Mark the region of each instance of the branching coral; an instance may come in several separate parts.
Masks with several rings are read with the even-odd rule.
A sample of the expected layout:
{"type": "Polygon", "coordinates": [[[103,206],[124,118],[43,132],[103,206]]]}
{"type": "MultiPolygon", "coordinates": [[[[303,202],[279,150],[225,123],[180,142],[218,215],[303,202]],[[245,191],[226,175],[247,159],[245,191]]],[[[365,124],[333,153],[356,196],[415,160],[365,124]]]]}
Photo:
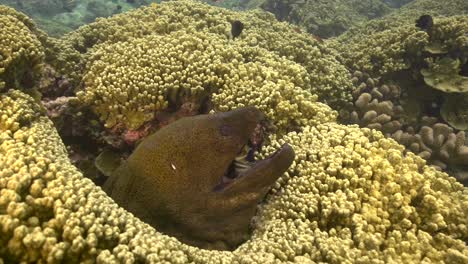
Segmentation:
{"type": "Polygon", "coordinates": [[[444,169],[446,168],[447,164],[458,164],[465,165],[468,158],[468,144],[466,144],[465,135],[464,131],[454,132],[453,129],[445,124],[439,123],[435,123],[432,127],[424,126],[420,129],[419,134],[414,136],[408,133],[403,133],[400,131],[395,132],[393,136],[396,140],[403,141],[402,137],[409,136],[409,141],[407,143],[413,151],[418,153],[421,156],[432,161],[436,165],[444,169]]]}
{"type": "MultiPolygon", "coordinates": [[[[296,149],[297,163],[290,173],[278,182],[278,188],[263,207],[263,213],[257,220],[257,235],[265,240],[264,248],[269,248],[273,254],[280,252],[283,261],[290,260],[299,252],[315,260],[332,263],[368,261],[373,260],[403,262],[412,262],[444,260],[454,257],[461,261],[466,259],[466,246],[462,241],[467,234],[465,218],[458,218],[458,212],[463,211],[461,203],[456,206],[460,209],[439,207],[450,206],[451,200],[438,196],[452,192],[463,200],[467,199],[466,190],[451,178],[444,178],[444,174],[424,165],[424,161],[413,154],[402,155],[404,148],[391,139],[386,139],[374,130],[330,124],[326,124],[315,127],[307,127],[300,133],[291,133],[278,142],[291,142],[296,149]],[[462,236],[456,236],[458,240],[451,240],[443,230],[448,230],[450,226],[458,230],[462,236]],[[455,253],[447,248],[454,246],[461,252],[455,253]],[[287,233],[281,233],[282,229],[290,229],[287,233]],[[458,219],[448,224],[449,219],[458,219]],[[301,235],[296,237],[300,229],[301,235]]],[[[245,247],[250,248],[248,242],[245,247]]]]}
{"type": "Polygon", "coordinates": [[[413,25],[399,26],[369,34],[364,33],[361,35],[351,31],[337,39],[340,41],[345,41],[336,46],[343,58],[343,62],[352,69],[367,72],[373,75],[383,75],[410,68],[411,62],[417,52],[422,50],[428,43],[428,37],[427,33],[416,29],[413,25]]]}
{"type": "Polygon", "coordinates": [[[32,88],[37,80],[41,76],[44,60],[44,50],[38,37],[35,33],[35,29],[31,20],[25,16],[8,7],[0,6],[0,91],[12,88],[32,88]]]}
{"type": "Polygon", "coordinates": [[[37,104],[33,98],[24,95],[16,90],[12,90],[8,96],[2,97],[2,100],[0,102],[0,131],[3,132],[9,131],[14,132],[21,127],[29,125],[31,121],[45,112],[45,109],[37,104]],[[25,108],[24,105],[30,105],[30,107],[25,108]]]}
{"type": "MultiPolygon", "coordinates": [[[[174,1],[142,8],[106,19],[99,19],[94,23],[85,26],[63,37],[59,46],[65,50],[61,55],[66,59],[60,60],[61,66],[66,68],[69,75],[88,69],[82,65],[93,63],[93,55],[95,45],[104,43],[108,45],[119,42],[142,42],[142,40],[134,40],[149,35],[156,35],[165,36],[169,33],[176,31],[203,34],[207,35],[202,39],[213,38],[210,42],[218,40],[216,49],[221,51],[232,46],[240,52],[245,49],[252,50],[257,47],[289,60],[298,64],[307,70],[309,88],[311,93],[319,96],[319,100],[335,105],[345,104],[351,101],[349,76],[347,71],[335,58],[336,54],[330,49],[321,44],[311,36],[296,32],[293,27],[275,20],[272,15],[258,10],[241,13],[218,8],[191,1],[174,1]],[[243,33],[233,41],[229,41],[232,20],[240,20],[245,26],[243,33]],[[72,58],[68,64],[64,66],[68,54],[72,54],[72,58]],[[77,63],[76,57],[82,54],[81,63],[77,63]],[[70,48],[76,51],[71,52],[70,48]]],[[[248,57],[242,62],[248,62],[252,58],[248,57]]],[[[251,56],[256,56],[254,51],[251,56]]]]}
{"type": "MultiPolygon", "coordinates": [[[[70,164],[64,147],[49,120],[42,116],[30,116],[27,123],[12,130],[2,130],[0,134],[0,226],[0,254],[5,262],[103,262],[115,262],[228,263],[327,262],[331,263],[350,262],[435,262],[466,263],[468,251],[464,242],[468,238],[466,205],[468,197],[467,190],[446,174],[424,165],[424,161],[413,154],[403,155],[403,147],[374,130],[328,123],[312,127],[305,126],[302,132],[294,132],[277,139],[272,135],[270,147],[264,148],[264,155],[271,153],[284,142],[289,142],[296,151],[296,159],[289,171],[277,181],[274,189],[260,209],[255,222],[253,236],[234,252],[207,251],[187,246],[170,237],[162,235],[119,207],[89,180],[85,178],[70,164]]],[[[11,102],[10,97],[17,98],[16,105],[4,105],[12,122],[18,122],[18,110],[32,111],[29,97],[16,90],[1,95],[1,102],[11,102]]]]}
{"type": "Polygon", "coordinates": [[[237,56],[229,53],[230,50],[218,45],[214,39],[210,40],[205,34],[186,34],[182,32],[177,32],[167,36],[150,36],[132,41],[100,46],[93,55],[89,68],[83,78],[85,83],[85,90],[78,94],[86,104],[90,104],[105,123],[107,127],[112,127],[121,122],[131,129],[137,129],[145,122],[153,119],[155,113],[166,109],[169,104],[180,106],[185,100],[194,99],[200,102],[214,89],[218,88],[224,83],[223,75],[229,73],[228,58],[237,56]]]}
{"type": "Polygon", "coordinates": [[[205,32],[188,34],[182,31],[177,31],[165,36],[150,36],[112,45],[97,45],[90,61],[89,68],[83,78],[85,90],[77,94],[87,104],[89,104],[105,123],[107,127],[112,127],[121,122],[130,129],[137,129],[144,123],[152,120],[157,112],[164,110],[169,106],[178,107],[185,101],[203,102],[212,94],[214,107],[224,111],[241,106],[255,105],[272,119],[280,130],[284,131],[289,127],[301,124],[312,124],[322,110],[313,104],[317,97],[306,90],[312,90],[307,72],[302,66],[269,53],[265,49],[246,47],[230,43],[226,40],[205,32]]]}

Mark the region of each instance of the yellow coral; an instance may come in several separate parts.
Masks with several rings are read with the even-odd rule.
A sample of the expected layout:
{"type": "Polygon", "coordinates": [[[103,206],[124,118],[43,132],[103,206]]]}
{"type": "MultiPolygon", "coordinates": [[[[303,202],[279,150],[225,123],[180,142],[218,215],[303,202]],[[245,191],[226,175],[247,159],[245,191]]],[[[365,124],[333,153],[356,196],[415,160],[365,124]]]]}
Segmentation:
{"type": "MultiPolygon", "coordinates": [[[[391,139],[385,139],[379,131],[330,123],[324,123],[313,127],[305,126],[302,132],[292,132],[281,138],[272,137],[270,146],[265,148],[263,156],[273,151],[284,142],[288,142],[295,148],[297,155],[292,167],[277,183],[258,213],[254,223],[254,233],[250,239],[233,252],[208,251],[190,247],[158,232],[119,207],[88,179],[84,178],[68,160],[65,148],[51,122],[45,117],[30,116],[27,124],[21,126],[15,132],[2,130],[0,136],[0,219],[1,227],[0,254],[5,262],[23,261],[56,263],[70,261],[85,262],[123,262],[140,261],[154,263],[230,263],[327,262],[332,263],[355,262],[384,262],[412,263],[445,261],[463,263],[467,261],[467,248],[464,242],[468,237],[466,205],[468,201],[468,191],[448,175],[428,167],[422,159],[412,154],[403,155],[403,147],[391,139]]],[[[18,122],[18,111],[34,111],[27,96],[17,91],[1,95],[2,102],[12,101],[8,97],[16,96],[19,107],[6,106],[11,122],[18,122]]]]}
{"type": "MultiPolygon", "coordinates": [[[[32,98],[19,91],[10,90],[0,96],[0,262],[75,262],[224,263],[272,263],[287,262],[308,263],[385,262],[408,263],[432,262],[467,263],[468,250],[464,242],[468,239],[467,218],[468,191],[448,175],[428,167],[422,159],[412,154],[404,155],[402,146],[373,130],[334,124],[335,113],[327,106],[317,102],[327,92],[338,101],[346,101],[348,92],[345,69],[337,63],[332,52],[305,36],[298,37],[285,25],[272,21],[271,16],[257,11],[244,14],[209,8],[201,4],[183,1],[165,3],[99,21],[67,36],[62,44],[69,49],[76,49],[72,55],[87,63],[86,88],[79,96],[95,107],[105,102],[114,109],[117,100],[122,99],[124,107],[116,115],[128,116],[138,124],[143,117],[135,114],[146,101],[130,105],[131,99],[143,92],[153,72],[143,64],[160,62],[144,56],[143,50],[127,51],[133,43],[149,49],[170,71],[166,75],[168,82],[162,82],[152,100],[163,102],[179,99],[180,93],[192,95],[191,85],[172,94],[168,83],[191,83],[178,69],[183,58],[178,52],[187,48],[175,40],[186,39],[208,50],[196,56],[204,61],[214,58],[229,58],[226,69],[215,63],[206,68],[192,61],[186,65],[197,65],[189,73],[198,76],[199,67],[209,70],[206,76],[213,77],[212,73],[225,73],[215,88],[203,86],[205,80],[192,77],[194,86],[200,85],[204,89],[194,91],[194,95],[212,91],[215,107],[226,110],[244,105],[258,105],[285,132],[270,136],[270,145],[265,147],[261,156],[266,156],[286,141],[294,146],[297,156],[293,166],[277,182],[255,218],[253,236],[233,252],[209,251],[187,246],[170,237],[163,235],[119,207],[70,163],[65,148],[51,121],[46,118],[32,98]],[[245,20],[247,27],[238,40],[228,41],[228,18],[245,20]],[[135,66],[139,73],[133,76],[123,64],[115,71],[100,61],[122,63],[123,58],[133,62],[130,53],[141,60],[135,66]],[[108,88],[129,80],[135,81],[138,85],[127,86],[131,94],[108,88]],[[110,44],[114,50],[126,52],[121,58],[106,48],[110,44]],[[162,56],[163,51],[174,52],[169,56],[162,56]],[[149,46],[148,40],[159,41],[152,44],[157,47],[149,46]],[[163,36],[148,36],[155,32],[163,36]],[[188,28],[185,33],[176,29],[188,28]]],[[[198,47],[189,51],[197,52],[198,47]]]]}
{"type": "Polygon", "coordinates": [[[435,17],[433,27],[426,32],[415,26],[414,18],[426,13],[420,10],[402,9],[402,11],[396,13],[378,20],[373,20],[360,27],[355,28],[340,36],[335,40],[331,42],[331,46],[335,47],[343,58],[345,64],[354,70],[358,70],[366,72],[372,75],[376,74],[381,75],[389,74],[410,68],[415,61],[422,57],[423,50],[438,53],[446,53],[450,51],[461,57],[467,57],[466,51],[468,47],[467,27],[468,19],[465,15],[446,17],[435,17]]]}
{"type": "MultiPolygon", "coordinates": [[[[166,2],[156,5],[140,8],[124,14],[120,14],[107,19],[99,19],[95,22],[85,26],[63,37],[60,41],[64,52],[60,55],[64,58],[72,57],[67,66],[62,66],[68,69],[70,75],[81,70],[81,64],[76,62],[77,51],[83,54],[82,62],[88,65],[95,64],[93,56],[86,56],[95,53],[94,47],[99,44],[108,45],[121,42],[120,47],[129,47],[133,44],[144,42],[137,39],[150,35],[156,35],[161,36],[161,41],[168,43],[164,38],[173,38],[181,35],[181,33],[168,34],[177,31],[181,31],[191,34],[198,33],[197,38],[204,34],[203,39],[209,42],[216,42],[216,52],[229,51],[236,48],[236,53],[249,49],[254,60],[256,55],[255,48],[260,48],[280,57],[294,62],[306,70],[308,88],[311,93],[318,96],[321,101],[333,104],[344,104],[351,100],[350,90],[352,85],[349,78],[347,69],[338,62],[333,51],[320,43],[311,36],[295,32],[293,27],[275,20],[273,15],[258,10],[241,13],[214,7],[194,1],[183,0],[166,2]],[[245,29],[239,38],[232,40],[230,34],[232,20],[241,20],[245,25],[245,29]],[[70,47],[76,50],[70,53],[70,47]]],[[[152,49],[158,49],[158,43],[146,43],[152,49]]],[[[246,55],[242,62],[247,63],[252,58],[246,55]]],[[[173,52],[184,52],[174,47],[173,52]]],[[[194,56],[191,63],[196,61],[198,57],[194,56]]],[[[154,57],[155,62],[161,58],[154,57]]],[[[121,54],[123,58],[127,58],[125,54],[121,54]]],[[[86,70],[91,70],[87,65],[86,70]]]]}
{"type": "Polygon", "coordinates": [[[375,74],[382,75],[410,68],[410,62],[407,56],[423,49],[423,47],[429,43],[428,39],[429,37],[426,32],[420,31],[413,26],[408,25],[400,26],[378,32],[363,32],[359,34],[349,32],[341,36],[336,40],[341,43],[331,43],[340,51],[340,55],[343,56],[345,64],[353,69],[375,74]]]}
{"type": "Polygon", "coordinates": [[[185,101],[193,100],[200,102],[212,94],[212,98],[215,108],[225,111],[238,107],[255,105],[270,117],[281,131],[285,131],[287,127],[317,123],[317,118],[327,117],[330,122],[335,116],[330,109],[313,103],[317,100],[317,96],[311,94],[310,78],[305,68],[299,64],[270,53],[266,50],[256,47],[246,47],[241,44],[231,43],[226,39],[207,32],[192,32],[176,31],[164,36],[152,35],[110,45],[103,44],[97,45],[88,65],[84,80],[85,89],[77,94],[84,102],[90,105],[105,123],[107,127],[112,127],[120,122],[130,129],[136,129],[144,123],[153,119],[155,112],[166,109],[169,105],[179,106],[185,101]]]}
{"type": "Polygon", "coordinates": [[[317,261],[332,263],[357,262],[372,260],[384,263],[390,260],[401,263],[418,263],[422,261],[442,261],[455,256],[460,260],[466,261],[468,250],[463,242],[468,236],[466,217],[467,212],[463,208],[468,200],[468,190],[447,175],[427,166],[422,159],[413,154],[403,155],[404,147],[392,140],[384,138],[382,134],[373,130],[329,123],[313,127],[305,127],[301,133],[291,133],[277,141],[276,146],[286,142],[293,145],[297,154],[296,165],[278,183],[273,193],[262,207],[262,213],[257,220],[256,230],[251,240],[242,246],[239,251],[252,249],[256,246],[254,241],[258,238],[264,239],[265,243],[264,247],[274,254],[278,252],[282,261],[292,261],[299,250],[303,254],[307,254],[317,261]],[[279,230],[288,230],[286,233],[279,230]]]}
{"type": "Polygon", "coordinates": [[[77,95],[86,103],[90,104],[105,123],[107,127],[113,127],[117,122],[121,122],[131,129],[136,129],[145,122],[153,119],[155,111],[160,111],[166,109],[170,103],[177,106],[186,100],[192,99],[200,101],[223,83],[222,76],[227,73],[230,65],[225,65],[229,57],[233,57],[238,54],[229,54],[229,49],[220,46],[217,40],[206,34],[187,34],[183,32],[175,32],[166,37],[152,35],[129,42],[123,42],[112,45],[100,45],[94,54],[87,72],[83,78],[85,83],[85,90],[77,95]]]}
{"type": "Polygon", "coordinates": [[[29,124],[30,120],[32,120],[39,115],[45,110],[37,104],[31,97],[25,96],[20,92],[15,90],[11,90],[8,97],[2,97],[0,101],[0,132],[8,132],[10,133],[15,132],[22,126],[29,124]],[[24,108],[24,105],[30,105],[30,108],[24,108]]]}
{"type": "Polygon", "coordinates": [[[45,55],[43,48],[36,34],[34,25],[30,19],[10,8],[0,5],[0,91],[12,88],[30,88],[34,86],[34,81],[38,79],[41,74],[45,55]]]}

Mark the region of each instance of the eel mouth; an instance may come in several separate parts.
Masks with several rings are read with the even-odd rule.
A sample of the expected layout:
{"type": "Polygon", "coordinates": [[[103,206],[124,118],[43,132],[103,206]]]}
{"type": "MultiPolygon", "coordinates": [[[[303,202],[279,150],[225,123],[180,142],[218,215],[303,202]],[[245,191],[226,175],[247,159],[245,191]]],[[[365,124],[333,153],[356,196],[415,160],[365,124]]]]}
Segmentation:
{"type": "MultiPolygon", "coordinates": [[[[283,169],[273,164],[277,161],[284,160],[284,159],[288,160],[291,153],[294,153],[291,147],[287,144],[283,145],[273,153],[262,160],[255,160],[255,154],[261,150],[266,134],[266,129],[267,125],[266,121],[261,121],[256,126],[246,143],[241,148],[234,159],[230,163],[220,181],[214,188],[213,191],[218,192],[223,191],[235,182],[241,180],[246,180],[250,175],[258,177],[262,174],[273,172],[267,168],[271,167],[280,170],[283,169]]],[[[272,177],[265,177],[267,178],[262,187],[268,186],[270,184],[268,178],[272,177]]],[[[282,171],[274,173],[279,176],[284,172],[282,171]]],[[[291,164],[287,162],[288,164],[284,170],[291,164]]]]}

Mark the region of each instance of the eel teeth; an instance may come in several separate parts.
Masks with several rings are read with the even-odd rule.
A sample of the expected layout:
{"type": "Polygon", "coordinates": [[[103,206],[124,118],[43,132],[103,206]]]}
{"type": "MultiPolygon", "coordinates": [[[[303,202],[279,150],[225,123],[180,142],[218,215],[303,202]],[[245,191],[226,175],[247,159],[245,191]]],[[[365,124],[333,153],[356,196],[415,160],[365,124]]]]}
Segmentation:
{"type": "Polygon", "coordinates": [[[231,179],[235,179],[248,170],[252,167],[254,163],[253,160],[253,156],[254,150],[247,144],[243,146],[243,147],[237,156],[236,156],[231,165],[226,176],[227,178],[231,179]]]}

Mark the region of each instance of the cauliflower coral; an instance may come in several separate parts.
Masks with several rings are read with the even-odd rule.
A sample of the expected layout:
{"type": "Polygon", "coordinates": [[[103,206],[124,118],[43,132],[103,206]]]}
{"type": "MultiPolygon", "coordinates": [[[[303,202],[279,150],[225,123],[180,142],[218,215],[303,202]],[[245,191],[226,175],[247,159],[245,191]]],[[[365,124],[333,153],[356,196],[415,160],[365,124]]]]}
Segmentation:
{"type": "Polygon", "coordinates": [[[100,263],[147,261],[151,263],[267,263],[321,261],[333,263],[373,261],[380,264],[391,261],[403,263],[444,261],[452,263],[466,263],[468,251],[464,241],[468,238],[467,218],[468,191],[448,175],[428,167],[421,158],[411,154],[403,155],[403,148],[391,139],[385,139],[380,132],[328,122],[315,126],[305,126],[301,132],[292,132],[281,138],[272,137],[270,147],[265,148],[264,156],[284,142],[291,143],[297,154],[294,164],[278,182],[257,214],[253,225],[254,231],[250,239],[233,252],[207,251],[188,246],[158,232],[118,206],[98,187],[90,180],[84,177],[68,160],[66,150],[50,120],[40,114],[19,115],[20,110],[26,113],[35,112],[33,99],[19,91],[13,90],[1,95],[2,123],[0,134],[0,225],[1,229],[0,254],[4,263],[13,261],[58,263],[63,261],[90,263],[96,260],[100,263]],[[6,122],[22,126],[4,126],[6,122]]]}
{"type": "MultiPolygon", "coordinates": [[[[303,82],[300,87],[318,96],[321,101],[333,104],[347,104],[351,99],[349,74],[345,67],[336,60],[334,51],[328,48],[309,35],[298,33],[289,25],[276,21],[273,15],[261,11],[237,12],[213,7],[193,1],[170,1],[160,4],[141,8],[105,19],[100,19],[64,36],[56,46],[63,51],[55,62],[59,68],[68,69],[64,73],[75,77],[78,71],[91,78],[102,73],[102,67],[96,66],[104,61],[110,64],[118,64],[124,59],[130,59],[130,54],[137,57],[131,60],[138,66],[135,70],[128,69],[126,75],[138,76],[148,74],[141,71],[144,63],[140,65],[136,58],[140,58],[147,62],[150,58],[142,58],[144,52],[130,49],[135,45],[154,55],[167,52],[171,54],[162,54],[165,60],[170,57],[183,57],[185,53],[198,51],[209,57],[202,58],[207,65],[201,65],[196,56],[185,57],[184,65],[181,60],[172,61],[154,61],[162,66],[171,63],[171,67],[167,74],[175,74],[177,67],[191,65],[191,67],[213,68],[220,63],[213,58],[218,58],[226,60],[235,59],[234,64],[242,69],[232,68],[228,70],[239,70],[259,67],[248,63],[258,61],[267,62],[273,56],[275,61],[279,57],[288,62],[288,70],[301,71],[303,82]],[[231,26],[230,21],[239,20],[246,26],[240,37],[232,40],[230,34],[231,26]],[[203,45],[194,46],[186,45],[174,45],[175,42],[186,42],[188,38],[203,45]],[[119,54],[113,53],[112,49],[104,46],[110,46],[119,50],[119,54]],[[207,48],[206,53],[202,48],[207,48]]],[[[94,90],[111,89],[95,82],[91,81],[84,84],[83,90],[92,94],[94,90]]],[[[157,85],[156,81],[142,77],[140,81],[146,86],[157,85]]],[[[282,67],[269,70],[278,72],[279,78],[283,77],[282,67]]],[[[195,71],[186,72],[188,78],[196,79],[195,71]]],[[[165,87],[171,83],[164,83],[165,87]]],[[[219,88],[220,83],[214,88],[219,88]]]]}
{"type": "Polygon", "coordinates": [[[294,125],[314,123],[314,116],[322,110],[311,103],[318,99],[307,90],[311,90],[309,75],[304,67],[257,47],[244,47],[236,43],[229,44],[226,40],[212,33],[176,31],[164,36],[150,35],[130,41],[108,45],[104,44],[97,45],[89,61],[87,73],[83,77],[85,90],[78,93],[78,97],[98,114],[107,127],[113,127],[119,122],[132,129],[137,129],[145,122],[152,120],[156,112],[179,106],[186,101],[202,102],[211,96],[215,108],[225,111],[247,105],[254,105],[268,115],[282,131],[294,125]]]}
{"type": "Polygon", "coordinates": [[[8,87],[11,88],[32,88],[35,82],[41,75],[45,56],[43,48],[39,39],[40,36],[31,20],[24,15],[17,12],[13,9],[4,6],[0,6],[0,92],[8,87]]]}

